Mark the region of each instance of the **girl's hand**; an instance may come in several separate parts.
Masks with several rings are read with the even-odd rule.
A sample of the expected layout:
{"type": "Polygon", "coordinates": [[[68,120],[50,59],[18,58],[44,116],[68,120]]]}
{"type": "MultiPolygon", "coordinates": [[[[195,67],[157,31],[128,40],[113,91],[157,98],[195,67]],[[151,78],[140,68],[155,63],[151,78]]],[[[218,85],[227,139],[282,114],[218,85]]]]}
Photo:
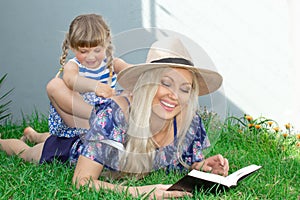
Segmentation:
{"type": "Polygon", "coordinates": [[[155,184],[157,185],[148,185],[144,186],[134,187],[129,188],[131,194],[136,197],[140,195],[144,199],[159,199],[176,198],[186,196],[190,196],[191,198],[192,194],[191,193],[180,191],[167,191],[167,189],[172,185],[155,184]]]}
{"type": "Polygon", "coordinates": [[[99,82],[98,82],[96,86],[95,91],[96,95],[100,97],[109,98],[115,95],[115,90],[110,87],[109,85],[99,82]]]}
{"type": "Polygon", "coordinates": [[[228,160],[221,155],[219,154],[214,156],[213,156],[206,159],[200,162],[196,162],[192,164],[191,168],[194,169],[196,169],[201,171],[210,172],[212,173],[221,175],[226,176],[228,175],[229,165],[228,160]]]}

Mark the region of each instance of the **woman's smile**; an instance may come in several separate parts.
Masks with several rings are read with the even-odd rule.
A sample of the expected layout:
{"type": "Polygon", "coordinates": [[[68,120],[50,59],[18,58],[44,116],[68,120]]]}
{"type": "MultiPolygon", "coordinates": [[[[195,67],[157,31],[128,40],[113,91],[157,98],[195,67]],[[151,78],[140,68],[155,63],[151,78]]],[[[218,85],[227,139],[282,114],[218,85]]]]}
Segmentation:
{"type": "Polygon", "coordinates": [[[176,105],[171,103],[169,103],[163,100],[160,101],[162,107],[166,110],[166,111],[171,112],[174,110],[176,105]]]}

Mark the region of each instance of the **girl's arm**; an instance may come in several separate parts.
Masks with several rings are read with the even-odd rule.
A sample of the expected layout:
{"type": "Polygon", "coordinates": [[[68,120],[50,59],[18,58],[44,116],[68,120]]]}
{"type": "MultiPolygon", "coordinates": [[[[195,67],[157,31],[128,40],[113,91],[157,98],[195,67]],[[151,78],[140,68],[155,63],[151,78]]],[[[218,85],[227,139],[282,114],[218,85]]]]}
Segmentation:
{"type": "Polygon", "coordinates": [[[65,83],[70,90],[74,90],[78,92],[95,92],[97,96],[108,97],[112,97],[110,96],[114,95],[114,90],[108,85],[92,79],[80,76],[79,75],[79,71],[78,67],[75,63],[71,62],[69,62],[64,66],[64,70],[63,79],[65,83]]]}
{"type": "Polygon", "coordinates": [[[162,199],[167,197],[171,198],[172,197],[181,197],[185,195],[191,195],[191,193],[182,192],[178,191],[165,191],[172,185],[164,185],[160,184],[135,187],[130,187],[113,184],[103,181],[98,180],[99,177],[103,169],[103,165],[100,164],[88,158],[83,156],[79,156],[79,158],[75,170],[73,178],[73,184],[76,184],[77,187],[84,186],[88,186],[97,190],[101,188],[115,191],[120,192],[128,190],[127,191],[135,197],[147,195],[152,199],[155,197],[157,199],[162,199]]]}
{"type": "Polygon", "coordinates": [[[113,61],[114,70],[117,74],[122,70],[132,65],[125,62],[125,61],[119,58],[114,58],[113,61]]]}

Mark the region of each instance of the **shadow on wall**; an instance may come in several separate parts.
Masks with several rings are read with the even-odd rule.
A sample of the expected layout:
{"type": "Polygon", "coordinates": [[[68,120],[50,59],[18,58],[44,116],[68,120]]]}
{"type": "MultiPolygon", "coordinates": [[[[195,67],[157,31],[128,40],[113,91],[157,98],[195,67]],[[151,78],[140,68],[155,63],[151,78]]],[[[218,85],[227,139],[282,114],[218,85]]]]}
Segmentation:
{"type": "MultiPolygon", "coordinates": [[[[117,34],[113,38],[113,44],[117,47],[115,55],[125,60],[129,63],[137,64],[140,63],[144,63],[146,59],[148,51],[152,43],[156,41],[165,37],[176,37],[181,39],[188,51],[192,58],[194,64],[199,67],[213,70],[218,71],[211,58],[207,54],[202,47],[190,39],[183,35],[170,30],[166,30],[155,28],[140,28],[138,29],[134,29],[117,34]]],[[[223,119],[233,114],[237,116],[241,116],[245,113],[226,97],[226,93],[223,85],[219,90],[211,94],[199,97],[199,103],[202,108],[206,107],[208,111],[212,111],[217,113],[220,118],[223,119]]]]}

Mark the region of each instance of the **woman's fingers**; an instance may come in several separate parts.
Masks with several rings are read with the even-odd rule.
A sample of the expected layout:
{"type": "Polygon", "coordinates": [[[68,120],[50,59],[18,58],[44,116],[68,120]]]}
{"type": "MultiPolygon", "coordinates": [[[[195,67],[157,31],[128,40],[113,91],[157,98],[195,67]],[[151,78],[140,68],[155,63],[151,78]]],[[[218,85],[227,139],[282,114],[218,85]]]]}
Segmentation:
{"type": "Polygon", "coordinates": [[[225,162],[224,165],[224,176],[227,176],[228,174],[229,168],[229,164],[228,159],[225,158],[224,161],[225,162]]]}
{"type": "Polygon", "coordinates": [[[192,164],[191,168],[194,169],[201,171],[209,172],[221,175],[226,176],[228,175],[229,167],[229,163],[227,159],[222,156],[223,155],[218,154],[218,155],[213,156],[206,159],[201,162],[196,162],[192,164]]]}

